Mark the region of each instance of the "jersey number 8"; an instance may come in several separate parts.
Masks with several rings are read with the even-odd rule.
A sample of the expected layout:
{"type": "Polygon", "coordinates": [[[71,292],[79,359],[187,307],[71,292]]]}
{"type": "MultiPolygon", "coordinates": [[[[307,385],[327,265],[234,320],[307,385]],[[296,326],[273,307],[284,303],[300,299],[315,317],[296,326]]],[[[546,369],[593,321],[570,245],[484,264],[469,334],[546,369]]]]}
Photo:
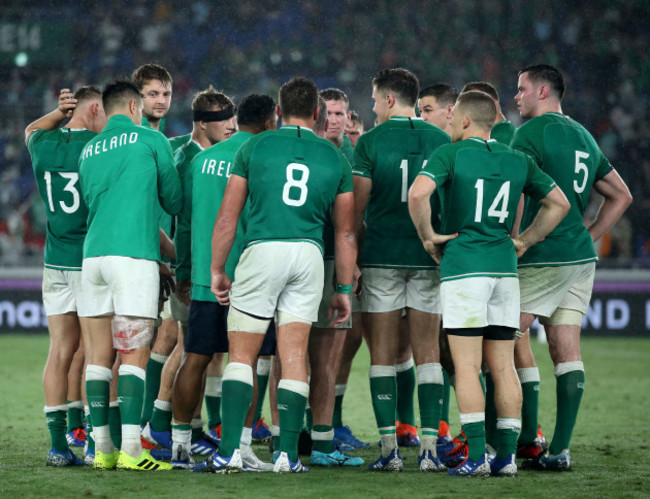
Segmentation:
{"type": "Polygon", "coordinates": [[[308,192],[307,183],[310,173],[309,169],[306,165],[298,163],[292,163],[287,166],[286,173],[287,182],[284,185],[282,198],[284,203],[289,206],[302,206],[306,201],[308,192]],[[299,179],[294,178],[294,172],[301,172],[301,175],[299,179]],[[295,195],[295,189],[299,190],[298,198],[291,197],[291,193],[295,195]]]}

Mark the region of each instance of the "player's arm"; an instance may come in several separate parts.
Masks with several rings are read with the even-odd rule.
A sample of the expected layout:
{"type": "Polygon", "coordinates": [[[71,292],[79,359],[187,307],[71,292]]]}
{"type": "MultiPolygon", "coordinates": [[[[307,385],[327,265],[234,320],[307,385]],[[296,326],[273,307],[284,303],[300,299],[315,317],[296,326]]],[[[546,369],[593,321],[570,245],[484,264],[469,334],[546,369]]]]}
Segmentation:
{"type": "Polygon", "coordinates": [[[337,194],[333,207],[332,217],[335,230],[334,241],[335,245],[336,285],[336,292],[332,299],[329,312],[329,318],[333,316],[334,309],[338,311],[336,319],[330,325],[334,327],[346,322],[351,312],[350,295],[353,284],[357,255],[357,249],[354,213],[355,196],[351,191],[337,194]]]}
{"type": "Polygon", "coordinates": [[[612,228],[631,203],[633,198],[627,186],[623,180],[615,170],[612,170],[598,181],[594,183],[594,189],[605,198],[599,209],[598,213],[594,221],[588,229],[593,241],[597,241],[612,228]]]}
{"type": "Polygon", "coordinates": [[[157,171],[158,191],[159,201],[162,208],[170,215],[176,215],[180,210],[182,206],[183,198],[182,188],[180,178],[175,166],[171,147],[167,139],[161,134],[156,134],[152,147],[154,150],[154,155],[157,159],[157,171]]]}
{"type": "Polygon", "coordinates": [[[183,193],[183,202],[181,210],[177,217],[176,229],[174,239],[177,254],[176,263],[176,274],[177,282],[176,293],[180,301],[188,305],[190,300],[189,295],[191,284],[191,227],[192,207],[193,173],[193,163],[178,166],[184,167],[180,171],[180,176],[183,193]]]}
{"type": "Polygon", "coordinates": [[[353,178],[354,204],[354,228],[358,243],[358,256],[360,259],[363,238],[365,213],[372,188],[372,179],[368,177],[354,175],[353,178]]]}
{"type": "Polygon", "coordinates": [[[248,195],[248,179],[232,173],[226,187],[222,203],[215,222],[212,237],[211,287],[212,291],[221,305],[229,305],[228,293],[231,287],[231,282],[225,271],[226,262],[235,238],[239,219],[248,195]]]}
{"type": "Polygon", "coordinates": [[[436,188],[436,182],[431,178],[425,175],[418,175],[409,190],[408,199],[408,203],[409,213],[416,229],[425,249],[432,257],[436,262],[440,263],[441,249],[441,245],[452,239],[456,238],[458,234],[445,235],[437,234],[434,230],[431,221],[431,215],[430,198],[436,188]]]}
{"type": "Polygon", "coordinates": [[[168,258],[172,260],[176,260],[176,254],[174,242],[170,239],[168,235],[164,232],[162,228],[159,228],[160,248],[161,255],[168,258]]]}
{"type": "Polygon", "coordinates": [[[25,130],[25,144],[33,132],[39,130],[53,130],[58,128],[68,119],[72,117],[72,113],[76,106],[77,100],[73,98],[73,94],[69,89],[65,88],[60,91],[59,101],[57,109],[39,118],[27,126],[25,130]]]}
{"type": "Polygon", "coordinates": [[[566,197],[560,188],[556,186],[543,198],[540,201],[541,207],[536,216],[528,228],[516,238],[513,240],[518,257],[520,257],[531,247],[538,242],[542,240],[555,228],[566,215],[570,209],[570,205],[566,197]]]}

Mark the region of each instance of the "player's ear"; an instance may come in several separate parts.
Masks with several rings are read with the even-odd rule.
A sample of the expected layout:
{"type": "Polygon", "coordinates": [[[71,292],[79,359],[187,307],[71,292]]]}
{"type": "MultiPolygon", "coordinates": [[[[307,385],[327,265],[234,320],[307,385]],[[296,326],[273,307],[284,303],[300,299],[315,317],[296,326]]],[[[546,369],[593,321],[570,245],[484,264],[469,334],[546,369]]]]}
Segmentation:
{"type": "Polygon", "coordinates": [[[463,118],[462,125],[463,123],[463,129],[465,129],[469,128],[471,123],[469,118],[466,114],[463,118]]]}
{"type": "Polygon", "coordinates": [[[319,106],[316,106],[316,107],[313,114],[313,120],[316,121],[318,120],[320,113],[320,111],[319,106]]]}
{"type": "Polygon", "coordinates": [[[548,85],[543,83],[538,86],[537,90],[538,96],[541,99],[547,99],[550,93],[550,89],[548,85]]]}
{"type": "Polygon", "coordinates": [[[129,111],[132,116],[133,114],[134,116],[137,104],[137,103],[135,99],[131,99],[129,102],[129,111]]]}
{"type": "Polygon", "coordinates": [[[276,105],[276,114],[279,120],[280,119],[282,118],[282,114],[281,109],[279,105],[276,105]]]}
{"type": "Polygon", "coordinates": [[[395,105],[395,99],[393,94],[389,93],[387,93],[386,96],[388,107],[391,108],[395,105]]]}
{"type": "Polygon", "coordinates": [[[452,115],[452,111],[454,107],[454,104],[448,104],[447,107],[447,119],[451,119],[452,115]]]}

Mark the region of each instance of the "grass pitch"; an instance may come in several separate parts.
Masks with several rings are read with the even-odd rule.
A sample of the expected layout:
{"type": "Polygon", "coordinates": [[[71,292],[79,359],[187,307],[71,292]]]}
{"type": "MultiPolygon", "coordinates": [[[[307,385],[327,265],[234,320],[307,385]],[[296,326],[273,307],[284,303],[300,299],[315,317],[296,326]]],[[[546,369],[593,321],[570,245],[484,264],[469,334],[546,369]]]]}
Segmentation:
{"type": "MultiPolygon", "coordinates": [[[[408,496],[463,497],[650,497],[650,460],[649,443],[650,403],[648,398],[650,343],[647,339],[583,339],[583,358],[586,368],[586,388],[572,443],[573,472],[564,473],[545,473],[520,471],[518,477],[477,479],[449,477],[444,473],[420,474],[417,468],[417,449],[402,449],[405,465],[403,473],[371,473],[366,469],[312,469],[305,475],[241,474],[227,476],[176,471],[159,473],[97,472],[86,468],[66,469],[46,468],[44,462],[50,444],[42,409],[44,401],[40,379],[48,348],[48,336],[0,335],[0,496],[5,497],[222,497],[404,497],[408,496]]],[[[367,350],[363,348],[356,359],[344,405],[344,420],[360,438],[376,443],[378,438],[370,401],[367,373],[369,361],[367,350]]],[[[540,399],[540,422],[549,442],[554,428],[555,388],[551,363],[545,346],[533,342],[542,380],[540,399]]],[[[369,463],[378,458],[379,450],[374,444],[372,449],[356,452],[369,463]]],[[[452,402],[452,432],[457,433],[459,426],[455,403],[452,402]]],[[[259,458],[269,461],[270,455],[265,446],[255,446],[259,458]]]]}

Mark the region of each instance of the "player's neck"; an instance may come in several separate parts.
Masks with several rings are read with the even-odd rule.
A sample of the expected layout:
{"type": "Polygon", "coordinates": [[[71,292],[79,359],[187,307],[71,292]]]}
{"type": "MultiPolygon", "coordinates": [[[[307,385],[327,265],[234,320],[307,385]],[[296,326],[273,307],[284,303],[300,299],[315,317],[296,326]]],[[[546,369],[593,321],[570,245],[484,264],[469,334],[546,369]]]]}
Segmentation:
{"type": "Polygon", "coordinates": [[[161,131],[160,130],[161,119],[158,119],[153,117],[145,116],[145,117],[151,128],[157,131],[161,131]]]}
{"type": "Polygon", "coordinates": [[[462,138],[463,141],[472,137],[482,139],[486,141],[490,139],[490,131],[474,127],[472,127],[464,131],[462,138]]]}
{"type": "Polygon", "coordinates": [[[191,137],[191,140],[197,143],[201,147],[204,149],[210,148],[212,144],[205,134],[201,133],[197,130],[193,130],[191,137]]]}
{"type": "Polygon", "coordinates": [[[293,117],[288,117],[283,120],[283,125],[287,126],[295,126],[313,129],[314,121],[313,119],[308,119],[293,117]]]}
{"type": "Polygon", "coordinates": [[[562,114],[562,110],[560,102],[554,101],[549,101],[547,102],[543,102],[539,104],[537,109],[536,116],[540,116],[547,113],[551,112],[558,113],[562,114]]]}
{"type": "Polygon", "coordinates": [[[337,148],[341,148],[343,143],[343,137],[341,134],[341,136],[333,138],[328,138],[329,141],[334,144],[337,148]]]}
{"type": "Polygon", "coordinates": [[[395,117],[403,117],[412,118],[416,117],[415,113],[415,109],[413,107],[405,106],[395,106],[389,110],[389,119],[395,117]]]}

